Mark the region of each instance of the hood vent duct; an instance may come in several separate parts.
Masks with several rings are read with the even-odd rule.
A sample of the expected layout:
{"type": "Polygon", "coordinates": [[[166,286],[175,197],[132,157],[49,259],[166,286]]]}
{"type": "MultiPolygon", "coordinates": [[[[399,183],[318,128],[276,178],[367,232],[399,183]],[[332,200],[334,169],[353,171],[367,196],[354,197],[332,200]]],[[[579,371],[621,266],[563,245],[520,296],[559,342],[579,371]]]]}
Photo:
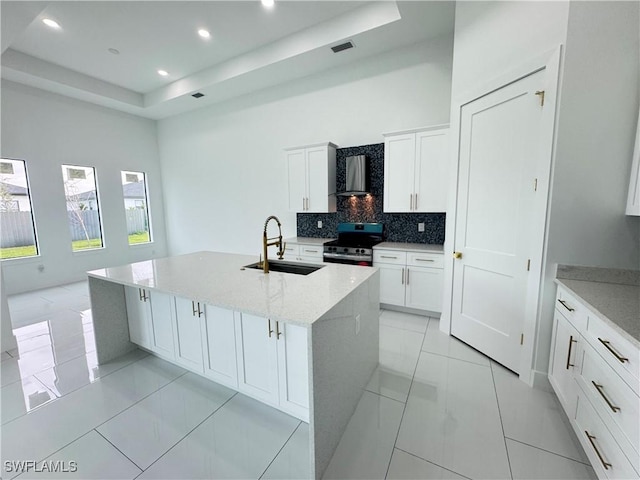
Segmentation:
{"type": "Polygon", "coordinates": [[[345,191],[338,194],[340,196],[361,196],[369,194],[369,163],[365,155],[354,156],[346,157],[345,161],[346,171],[346,187],[345,191]]]}
{"type": "Polygon", "coordinates": [[[350,41],[345,42],[345,43],[331,47],[331,49],[334,53],[338,53],[345,50],[350,49],[354,47],[354,44],[350,41]]]}

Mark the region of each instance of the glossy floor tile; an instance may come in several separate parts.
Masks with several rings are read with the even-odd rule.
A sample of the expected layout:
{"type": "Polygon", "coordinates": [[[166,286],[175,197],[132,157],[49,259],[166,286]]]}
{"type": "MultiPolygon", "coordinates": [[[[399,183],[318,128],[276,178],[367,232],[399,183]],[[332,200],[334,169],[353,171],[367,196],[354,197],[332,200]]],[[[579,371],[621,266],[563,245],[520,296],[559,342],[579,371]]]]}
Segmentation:
{"type": "Polygon", "coordinates": [[[424,352],[420,356],[397,443],[398,448],[462,475],[472,478],[510,478],[510,473],[506,449],[490,367],[424,352]]]}
{"type": "Polygon", "coordinates": [[[300,421],[241,394],[237,394],[223,406],[170,450],[140,476],[139,479],[198,479],[235,478],[240,479],[259,478],[293,433],[300,421]]]}
{"type": "Polygon", "coordinates": [[[147,468],[232,397],[236,392],[192,373],[188,373],[162,388],[100,426],[96,430],[114,445],[138,466],[143,469],[147,468]]]}
{"type": "Polygon", "coordinates": [[[579,442],[570,426],[563,409],[554,393],[539,389],[529,387],[518,379],[516,375],[505,369],[494,368],[494,379],[505,436],[509,438],[588,464],[588,460],[579,442]]]}
{"type": "Polygon", "coordinates": [[[423,351],[458,359],[482,365],[489,366],[489,359],[463,342],[452,336],[449,336],[441,332],[439,328],[439,320],[431,318],[428,325],[427,330],[422,348],[423,351]]]}
{"type": "Polygon", "coordinates": [[[85,480],[94,479],[98,480],[105,479],[135,479],[142,471],[137,467],[112,445],[95,431],[91,431],[38,464],[35,470],[27,472],[18,478],[23,479],[80,479],[85,480]]]}
{"type": "Polygon", "coordinates": [[[597,479],[595,473],[591,466],[557,455],[539,449],[531,446],[507,439],[507,446],[514,480],[541,479],[567,479],[597,479]]]}
{"type": "Polygon", "coordinates": [[[2,411],[1,420],[3,424],[15,419],[55,399],[57,396],[36,378],[31,376],[0,388],[0,405],[2,405],[2,411]]]}
{"type": "Polygon", "coordinates": [[[414,331],[415,332],[424,334],[426,331],[429,318],[425,316],[409,314],[401,312],[397,312],[389,310],[382,310],[380,317],[380,324],[397,328],[414,331]]]}
{"type": "Polygon", "coordinates": [[[260,478],[264,480],[276,480],[280,479],[295,480],[310,478],[309,432],[309,425],[301,421],[295,431],[261,477],[260,478]]]}
{"type": "MultiPolygon", "coordinates": [[[[301,479],[309,476],[309,425],[139,350],[106,364],[97,365],[87,282],[81,282],[9,297],[17,349],[2,353],[0,401],[2,478],[11,479],[20,472],[8,471],[12,461],[28,459],[68,467],[71,460],[77,462],[78,472],[28,472],[19,478],[228,478],[301,479]]],[[[526,387],[516,376],[465,344],[439,331],[439,320],[382,309],[380,317],[380,362],[334,455],[324,478],[512,478],[584,478],[594,477],[575,438],[551,391],[526,387]]]]}
{"type": "Polygon", "coordinates": [[[417,479],[450,480],[460,480],[465,478],[441,467],[415,456],[395,448],[390,464],[388,474],[386,478],[392,480],[413,480],[417,479]]]}
{"type": "Polygon", "coordinates": [[[401,421],[405,404],[365,391],[324,474],[324,479],[384,479],[386,475],[401,421]]]}

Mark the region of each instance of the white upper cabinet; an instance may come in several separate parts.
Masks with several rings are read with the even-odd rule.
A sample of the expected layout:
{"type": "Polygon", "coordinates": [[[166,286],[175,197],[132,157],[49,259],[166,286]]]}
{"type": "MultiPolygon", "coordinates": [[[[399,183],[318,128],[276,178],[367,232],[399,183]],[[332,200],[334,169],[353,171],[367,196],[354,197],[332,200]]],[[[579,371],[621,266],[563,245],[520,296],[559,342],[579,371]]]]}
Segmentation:
{"type": "Polygon", "coordinates": [[[384,199],[383,204],[384,212],[446,212],[448,174],[448,126],[439,126],[416,130],[385,134],[384,189],[384,199]]]}
{"type": "Polygon", "coordinates": [[[627,215],[640,216],[640,114],[639,114],[637,131],[634,151],[632,165],[626,212],[627,215]]]}
{"type": "Polygon", "coordinates": [[[286,154],[288,174],[289,204],[289,210],[295,212],[318,213],[328,213],[336,211],[336,145],[329,143],[287,149],[286,154]]]}

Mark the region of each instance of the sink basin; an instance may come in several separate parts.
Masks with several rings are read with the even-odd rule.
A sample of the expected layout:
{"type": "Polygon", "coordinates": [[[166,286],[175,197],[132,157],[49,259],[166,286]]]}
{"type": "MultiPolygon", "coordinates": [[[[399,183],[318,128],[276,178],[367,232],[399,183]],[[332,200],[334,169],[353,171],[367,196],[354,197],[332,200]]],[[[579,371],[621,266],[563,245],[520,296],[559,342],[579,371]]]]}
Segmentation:
{"type": "MultiPolygon", "coordinates": [[[[269,260],[269,271],[288,273],[300,275],[307,275],[316,271],[324,267],[323,265],[315,265],[280,261],[276,260],[269,260]]],[[[262,270],[263,268],[261,262],[257,262],[252,264],[244,266],[244,268],[262,270]]]]}

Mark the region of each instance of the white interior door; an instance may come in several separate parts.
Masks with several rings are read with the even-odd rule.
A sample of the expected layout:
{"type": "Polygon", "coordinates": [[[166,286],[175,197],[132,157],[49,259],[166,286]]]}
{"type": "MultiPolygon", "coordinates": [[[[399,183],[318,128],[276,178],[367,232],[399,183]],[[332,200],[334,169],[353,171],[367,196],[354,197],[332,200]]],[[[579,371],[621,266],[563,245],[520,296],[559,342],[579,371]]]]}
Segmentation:
{"type": "Polygon", "coordinates": [[[455,249],[462,256],[454,262],[451,333],[515,372],[520,370],[520,341],[527,308],[527,294],[528,282],[537,282],[539,278],[529,278],[528,261],[532,258],[537,211],[535,201],[547,201],[541,198],[536,199],[536,174],[544,147],[543,108],[540,95],[535,93],[544,89],[545,69],[505,86],[462,107],[460,122],[460,140],[455,249]]]}

